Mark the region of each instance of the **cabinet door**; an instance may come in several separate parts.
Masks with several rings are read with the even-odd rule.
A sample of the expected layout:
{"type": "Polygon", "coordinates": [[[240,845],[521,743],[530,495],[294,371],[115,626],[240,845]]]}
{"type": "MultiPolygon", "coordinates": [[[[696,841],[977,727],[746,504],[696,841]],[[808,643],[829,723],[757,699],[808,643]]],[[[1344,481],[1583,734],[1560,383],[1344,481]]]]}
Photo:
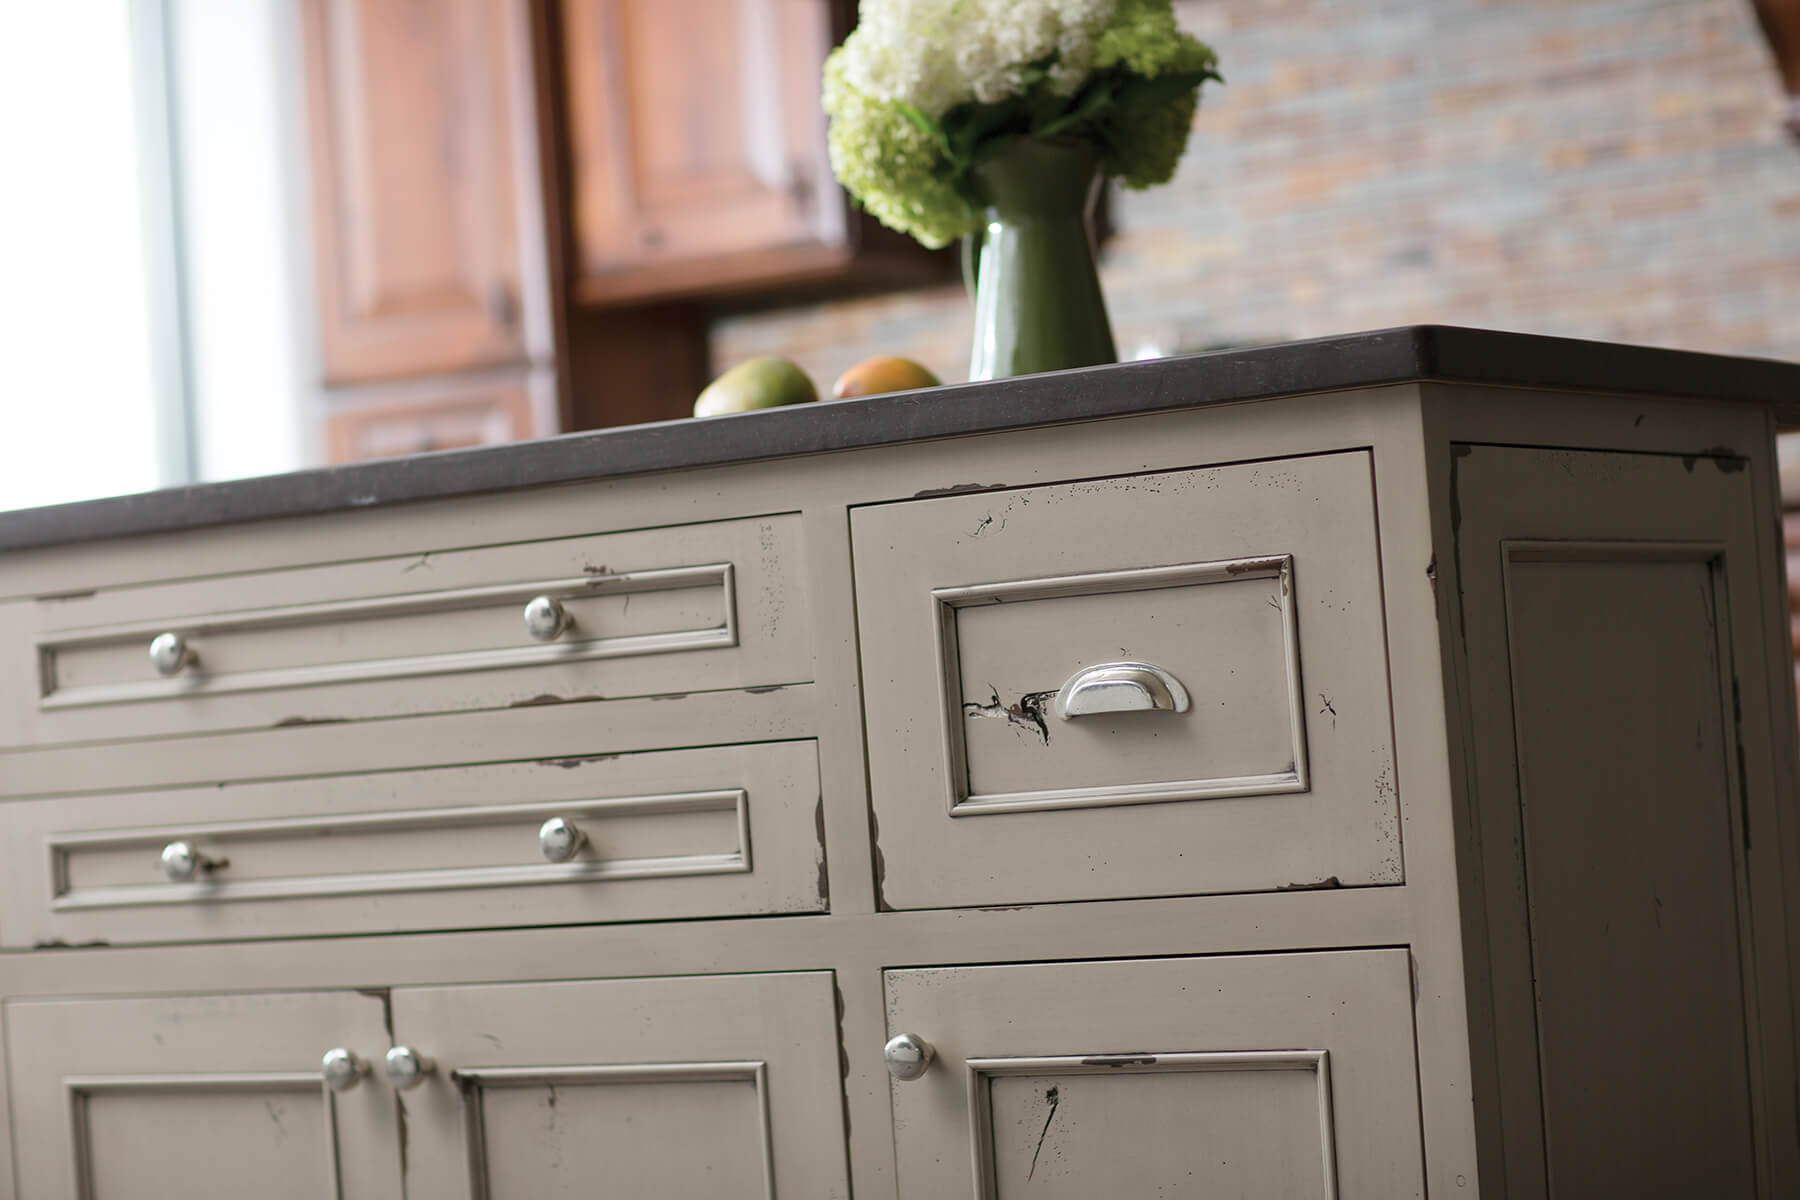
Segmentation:
{"type": "Polygon", "coordinates": [[[11,1072],[16,1167],[20,1196],[76,1200],[201,1200],[399,1200],[401,1193],[396,1112],[391,1089],[368,1079],[335,1093],[322,1083],[320,1064],[325,1051],[339,1046],[378,1063],[388,1043],[382,998],[359,993],[335,992],[13,1002],[6,1006],[6,1040],[11,1072]]]}
{"type": "Polygon", "coordinates": [[[506,62],[516,32],[500,0],[303,0],[321,337],[326,381],[335,384],[517,360],[523,353],[513,142],[506,62]]]}
{"type": "Polygon", "coordinates": [[[834,988],[828,972],[409,989],[394,992],[395,1033],[433,1063],[434,1071],[404,1097],[409,1135],[407,1192],[440,1200],[550,1200],[561,1197],[750,1198],[847,1196],[834,988]]]}
{"type": "Polygon", "coordinates": [[[1688,457],[1472,445],[1455,447],[1456,562],[1469,691],[1469,737],[1483,870],[1499,1070],[1497,1095],[1508,1196],[1796,1196],[1794,1031],[1781,946],[1781,847],[1794,800],[1781,789],[1776,761],[1786,737],[1774,731],[1786,647],[1761,639],[1772,582],[1760,574],[1756,545],[1762,513],[1745,460],[1721,450],[1688,457]]]}
{"type": "Polygon", "coordinates": [[[844,208],[825,159],[819,73],[832,39],[829,0],[565,0],[561,8],[574,192],[573,218],[579,255],[577,294],[586,301],[610,301],[741,287],[829,267],[844,258],[844,208]]]}
{"type": "Polygon", "coordinates": [[[1423,1194],[1409,963],[1403,949],[1329,953],[895,970],[886,973],[889,1034],[913,1033],[936,1052],[922,1077],[892,1084],[899,1195],[904,1200],[1039,1198],[1081,1200],[1102,1196],[1236,1196],[1386,1200],[1423,1194]]]}

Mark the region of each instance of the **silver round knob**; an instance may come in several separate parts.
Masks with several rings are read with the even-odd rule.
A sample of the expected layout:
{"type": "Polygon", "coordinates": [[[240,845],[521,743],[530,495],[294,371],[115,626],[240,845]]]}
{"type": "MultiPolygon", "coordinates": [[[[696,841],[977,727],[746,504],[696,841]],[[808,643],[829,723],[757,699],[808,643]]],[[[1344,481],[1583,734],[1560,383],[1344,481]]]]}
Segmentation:
{"type": "Polygon", "coordinates": [[[149,648],[149,657],[156,671],[163,676],[173,676],[180,673],[195,657],[182,635],[171,632],[166,632],[154,637],[149,648]]]}
{"type": "Polygon", "coordinates": [[[409,1046],[401,1045],[388,1050],[385,1057],[385,1071],[390,1082],[396,1089],[404,1091],[414,1087],[435,1070],[436,1063],[409,1046]]]}
{"type": "Polygon", "coordinates": [[[916,1080],[926,1073],[934,1058],[935,1052],[931,1045],[913,1033],[901,1033],[890,1039],[884,1046],[883,1057],[888,1072],[896,1079],[902,1081],[916,1080]]]}
{"type": "Polygon", "coordinates": [[[530,600],[524,608],[524,620],[527,631],[534,640],[545,642],[555,641],[567,628],[570,620],[564,605],[555,598],[545,595],[540,595],[530,600]]]}
{"type": "Polygon", "coordinates": [[[572,822],[562,817],[553,817],[543,822],[538,832],[539,853],[547,862],[562,863],[573,860],[586,843],[586,837],[582,830],[572,822]]]}
{"type": "Polygon", "coordinates": [[[351,1050],[340,1047],[326,1051],[322,1059],[321,1072],[326,1085],[334,1092],[344,1092],[357,1084],[369,1071],[368,1064],[351,1050]]]}
{"type": "Polygon", "coordinates": [[[185,840],[176,840],[165,845],[160,854],[160,864],[166,878],[172,882],[190,882],[198,875],[214,867],[224,865],[223,860],[216,860],[201,853],[193,843],[185,840]]]}

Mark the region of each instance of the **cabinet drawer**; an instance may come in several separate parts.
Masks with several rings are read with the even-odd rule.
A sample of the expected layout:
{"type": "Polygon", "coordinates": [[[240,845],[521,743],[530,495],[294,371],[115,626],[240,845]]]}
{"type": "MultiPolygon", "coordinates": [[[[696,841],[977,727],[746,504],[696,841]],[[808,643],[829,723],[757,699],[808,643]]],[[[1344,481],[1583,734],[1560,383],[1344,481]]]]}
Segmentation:
{"type": "Polygon", "coordinates": [[[875,506],[854,513],[853,530],[872,789],[889,906],[905,908],[1396,883],[1402,878],[1369,457],[1353,452],[875,506]]]}
{"type": "MultiPolygon", "coordinates": [[[[0,717],[5,744],[140,738],[210,731],[806,681],[812,674],[802,592],[798,519],[790,515],[441,552],[424,549],[395,557],[113,589],[16,605],[0,616],[13,649],[12,718],[0,717]],[[525,618],[535,602],[536,630],[525,618]]],[[[303,534],[288,530],[298,554],[307,549],[303,534]]]]}
{"type": "Polygon", "coordinates": [[[157,941],[618,921],[824,911],[823,849],[814,828],[819,789],[815,743],[785,743],[497,764],[25,802],[0,807],[6,869],[0,927],[8,944],[157,941]],[[187,879],[179,874],[184,857],[196,864],[187,879]]]}
{"type": "Polygon", "coordinates": [[[1383,1200],[1424,1194],[1408,956],[1404,949],[1330,953],[894,970],[886,972],[888,1035],[912,1034],[934,1051],[924,1074],[891,1084],[900,1200],[932,1197],[1038,1195],[1046,1197],[1242,1195],[1383,1200]]]}

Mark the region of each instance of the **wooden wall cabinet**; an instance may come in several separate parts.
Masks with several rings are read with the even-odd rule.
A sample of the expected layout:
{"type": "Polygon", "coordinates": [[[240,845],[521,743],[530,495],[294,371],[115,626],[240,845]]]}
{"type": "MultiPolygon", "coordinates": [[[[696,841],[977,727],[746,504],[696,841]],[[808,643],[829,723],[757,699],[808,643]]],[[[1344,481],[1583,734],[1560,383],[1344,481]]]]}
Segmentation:
{"type": "Polygon", "coordinates": [[[834,40],[831,0],[761,0],[722,4],[714,0],[564,0],[561,11],[573,195],[575,296],[583,302],[616,303],[642,297],[703,294],[783,283],[843,266],[851,255],[844,204],[826,160],[819,83],[820,67],[834,40]]]}
{"type": "Polygon", "coordinates": [[[711,372],[705,333],[716,303],[761,304],[839,290],[942,280],[950,263],[852,211],[828,166],[819,91],[822,60],[854,19],[842,0],[301,0],[326,448],[333,462],[685,416],[711,372]]]}
{"type": "Polygon", "coordinates": [[[321,350],[328,386],[518,362],[526,357],[511,103],[504,8],[487,0],[306,0],[304,13],[321,350]]]}

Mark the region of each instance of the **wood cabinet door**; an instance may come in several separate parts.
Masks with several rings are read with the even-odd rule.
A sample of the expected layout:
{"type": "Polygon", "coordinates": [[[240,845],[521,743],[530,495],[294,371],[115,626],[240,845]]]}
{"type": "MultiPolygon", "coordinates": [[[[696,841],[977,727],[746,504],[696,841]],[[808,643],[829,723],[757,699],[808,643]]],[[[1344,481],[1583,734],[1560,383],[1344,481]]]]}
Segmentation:
{"type": "Polygon", "coordinates": [[[327,383],[338,384],[517,360],[523,353],[514,151],[508,69],[521,33],[504,0],[303,0],[321,342],[327,383]]]}
{"type": "Polygon", "coordinates": [[[889,1034],[913,1033],[936,1050],[922,1077],[892,1084],[899,1197],[906,1200],[1187,1196],[1253,1196],[1266,1200],[1392,1200],[1424,1194],[1408,952],[1391,949],[1348,952],[893,970],[886,975],[889,1034]]]}
{"type": "Polygon", "coordinates": [[[554,433],[553,421],[544,418],[549,405],[535,402],[529,370],[461,373],[450,376],[349,391],[369,393],[347,400],[335,396],[324,417],[327,461],[336,464],[418,453],[501,444],[554,433]]]}
{"type": "Polygon", "coordinates": [[[664,1200],[792,1197],[823,1198],[848,1196],[833,982],[827,972],[401,989],[394,993],[395,1034],[433,1062],[433,1072],[403,1097],[409,1138],[407,1194],[442,1200],[547,1200],[600,1195],[664,1200]]]}
{"type": "Polygon", "coordinates": [[[319,1064],[326,1050],[341,1046],[378,1065],[388,1044],[382,997],[352,992],[328,992],[12,1002],[5,1007],[19,1195],[61,1200],[243,1200],[400,1200],[399,1140],[393,1092],[384,1082],[366,1078],[340,1094],[324,1087],[319,1064]]]}
{"type": "Polygon", "coordinates": [[[832,36],[830,0],[564,0],[561,8],[580,299],[602,301],[720,290],[827,268],[841,259],[845,232],[844,207],[825,157],[819,74],[832,36]]]}

